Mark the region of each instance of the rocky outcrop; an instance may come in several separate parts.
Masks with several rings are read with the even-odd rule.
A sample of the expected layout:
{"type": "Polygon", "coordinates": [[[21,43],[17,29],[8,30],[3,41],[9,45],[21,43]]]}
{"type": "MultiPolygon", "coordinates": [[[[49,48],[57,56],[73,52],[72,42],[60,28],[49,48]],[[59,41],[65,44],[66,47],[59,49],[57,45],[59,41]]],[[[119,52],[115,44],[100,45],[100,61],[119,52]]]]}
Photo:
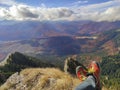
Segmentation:
{"type": "Polygon", "coordinates": [[[26,84],[24,82],[24,76],[19,74],[17,71],[16,73],[9,77],[9,78],[6,82],[5,84],[4,82],[4,86],[3,84],[2,89],[3,89],[6,90],[4,89],[11,90],[26,90],[26,84]]]}
{"type": "Polygon", "coordinates": [[[64,69],[65,72],[73,75],[76,75],[76,68],[77,66],[81,66],[85,69],[87,70],[88,69],[76,60],[76,55],[71,56],[73,57],[69,57],[65,60],[64,69]]]}
{"type": "Polygon", "coordinates": [[[2,62],[0,62],[0,66],[5,66],[3,65],[7,64],[7,61],[11,55],[11,54],[10,52],[2,62]]]}

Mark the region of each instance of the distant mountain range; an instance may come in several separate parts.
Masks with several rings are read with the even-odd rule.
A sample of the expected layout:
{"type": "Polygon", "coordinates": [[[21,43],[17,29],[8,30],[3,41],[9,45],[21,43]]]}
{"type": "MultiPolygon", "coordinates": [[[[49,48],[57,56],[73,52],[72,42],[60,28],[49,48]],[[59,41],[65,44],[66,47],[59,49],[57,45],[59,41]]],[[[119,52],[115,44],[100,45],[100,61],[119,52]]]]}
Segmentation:
{"type": "Polygon", "coordinates": [[[69,21],[49,22],[46,21],[42,22],[36,22],[30,21],[22,22],[8,21],[3,22],[0,23],[0,60],[3,60],[9,53],[13,53],[17,51],[22,53],[34,55],[41,55],[39,54],[48,55],[64,55],[78,54],[91,53],[95,53],[105,55],[113,55],[119,52],[120,50],[120,21],[112,22],[103,22],[83,21],[69,21]]]}
{"type": "Polygon", "coordinates": [[[99,55],[101,53],[103,55],[113,55],[119,52],[120,50],[120,33],[119,29],[116,30],[106,31],[98,35],[94,36],[86,36],[88,37],[82,36],[58,36],[43,38],[37,38],[26,40],[13,41],[5,42],[0,44],[0,58],[1,60],[5,58],[7,54],[17,52],[15,51],[23,53],[30,55],[58,55],[63,56],[75,54],[93,53],[95,53],[99,55]]]}
{"type": "Polygon", "coordinates": [[[57,21],[52,22],[48,21],[41,22],[31,21],[22,22],[21,20],[21,22],[13,21],[1,21],[0,24],[0,41],[4,41],[17,40],[22,40],[34,38],[48,37],[59,36],[68,36],[85,35],[91,35],[95,34],[95,35],[108,30],[111,30],[120,28],[120,21],[110,22],[101,22],[85,21],[61,21],[57,22],[57,21]]]}

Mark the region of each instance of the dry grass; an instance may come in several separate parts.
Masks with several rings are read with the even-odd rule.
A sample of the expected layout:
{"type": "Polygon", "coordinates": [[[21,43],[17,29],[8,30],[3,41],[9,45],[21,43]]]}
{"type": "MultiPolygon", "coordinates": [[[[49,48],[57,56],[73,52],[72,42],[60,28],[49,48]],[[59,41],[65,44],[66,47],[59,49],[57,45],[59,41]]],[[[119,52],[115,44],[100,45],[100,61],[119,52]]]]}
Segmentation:
{"type": "MultiPolygon", "coordinates": [[[[74,90],[74,89],[80,82],[77,78],[73,77],[70,75],[63,72],[58,69],[52,68],[32,68],[30,69],[25,69],[19,73],[21,74],[19,75],[23,75],[24,78],[22,82],[21,83],[26,87],[23,89],[22,87],[22,90],[70,90],[74,90]]],[[[13,90],[21,90],[21,88],[19,85],[19,89],[17,83],[13,85],[7,85],[7,83],[5,84],[2,86],[1,86],[0,90],[8,90],[8,88],[11,88],[13,90]]]]}
{"type": "Polygon", "coordinates": [[[41,89],[45,90],[49,90],[47,89],[52,90],[72,90],[79,82],[79,80],[74,78],[71,76],[67,74],[66,74],[63,72],[59,70],[54,68],[50,69],[51,68],[46,68],[44,69],[26,69],[21,72],[21,75],[22,73],[25,77],[26,75],[25,82],[26,84],[27,82],[28,87],[32,88],[34,90],[43,90],[41,89]],[[33,81],[34,81],[34,83],[30,83],[33,81]],[[36,81],[36,85],[35,83],[36,81]]]}

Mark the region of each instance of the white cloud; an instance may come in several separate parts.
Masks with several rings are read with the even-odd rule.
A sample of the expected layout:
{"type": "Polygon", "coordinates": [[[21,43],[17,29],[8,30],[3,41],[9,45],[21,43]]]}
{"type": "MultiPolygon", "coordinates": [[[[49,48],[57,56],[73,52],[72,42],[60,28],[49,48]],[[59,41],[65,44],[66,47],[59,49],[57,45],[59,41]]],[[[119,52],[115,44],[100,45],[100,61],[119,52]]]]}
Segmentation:
{"type": "Polygon", "coordinates": [[[105,20],[109,21],[113,21],[120,20],[120,7],[112,7],[114,8],[109,8],[105,11],[102,13],[101,12],[101,16],[100,14],[101,18],[97,20],[101,21],[105,21],[105,20]]]}
{"type": "MultiPolygon", "coordinates": [[[[98,4],[95,4],[84,6],[79,7],[79,9],[73,10],[76,12],[77,16],[79,16],[80,21],[81,20],[87,20],[102,21],[111,21],[120,20],[120,0],[115,0],[117,1],[110,1],[98,4]]],[[[78,18],[79,17],[76,17],[77,20],[78,18]]]]}
{"type": "Polygon", "coordinates": [[[41,3],[41,7],[46,8],[46,5],[43,3],[41,3]]]}
{"type": "Polygon", "coordinates": [[[120,0],[118,1],[110,1],[102,3],[97,4],[93,4],[79,7],[80,8],[83,10],[88,11],[95,11],[93,10],[97,11],[101,10],[99,11],[107,9],[110,7],[113,7],[120,6],[120,0]]]}
{"type": "Polygon", "coordinates": [[[84,3],[88,3],[88,1],[86,0],[79,0],[81,1],[74,2],[73,5],[84,4],[84,3]]]}
{"type": "Polygon", "coordinates": [[[37,7],[39,8],[32,7],[25,5],[18,5],[16,6],[12,6],[8,8],[0,8],[0,17],[8,20],[13,20],[11,19],[16,20],[60,20],[65,19],[71,16],[73,12],[71,12],[73,11],[67,8],[45,8],[37,7]]]}
{"type": "Polygon", "coordinates": [[[7,5],[14,5],[18,3],[14,1],[16,0],[0,0],[0,4],[7,5]]]}
{"type": "Polygon", "coordinates": [[[69,5],[72,6],[74,8],[79,6],[80,5],[87,3],[89,2],[86,0],[80,0],[76,2],[74,2],[71,4],[69,5]]]}
{"type": "MultiPolygon", "coordinates": [[[[11,2],[11,6],[4,8],[6,7],[0,7],[0,19],[13,20],[36,20],[40,21],[45,20],[53,20],[51,21],[58,20],[87,20],[104,21],[111,21],[120,20],[120,0],[116,0],[114,1],[109,1],[104,3],[98,4],[96,4],[84,6],[73,8],[62,7],[54,8],[48,8],[44,5],[46,4],[41,4],[41,7],[34,7],[26,5],[16,3],[18,4],[13,6],[11,2]]],[[[12,0],[11,0],[9,1],[14,1],[12,0]]]]}
{"type": "Polygon", "coordinates": [[[81,17],[77,17],[74,19],[78,20],[76,19],[80,18],[80,20],[87,20],[100,21],[113,21],[120,20],[120,7],[111,7],[113,8],[109,8],[102,12],[97,11],[91,12],[82,12],[77,15],[81,17]]]}

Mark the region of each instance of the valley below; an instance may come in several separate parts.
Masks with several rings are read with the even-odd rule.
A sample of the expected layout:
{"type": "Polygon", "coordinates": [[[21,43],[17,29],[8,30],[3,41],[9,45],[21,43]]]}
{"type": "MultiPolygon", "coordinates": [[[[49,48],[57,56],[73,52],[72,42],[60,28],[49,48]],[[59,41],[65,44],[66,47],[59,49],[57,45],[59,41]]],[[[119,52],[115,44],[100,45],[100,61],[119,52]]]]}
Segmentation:
{"type": "Polygon", "coordinates": [[[120,69],[120,34],[119,30],[120,26],[119,27],[120,22],[119,21],[113,22],[97,22],[87,21],[85,22],[75,21],[73,22],[35,22],[17,23],[15,27],[20,27],[16,30],[13,29],[9,26],[14,26],[12,24],[5,27],[4,28],[1,24],[0,29],[1,30],[0,37],[0,86],[1,84],[0,90],[10,90],[10,89],[14,90],[18,89],[19,90],[35,90],[39,88],[41,89],[39,90],[47,90],[49,87],[49,90],[74,90],[75,87],[80,83],[76,76],[72,76],[71,74],[66,74],[64,71],[64,66],[66,58],[76,56],[76,60],[86,67],[88,67],[89,63],[94,60],[100,63],[102,69],[101,76],[101,82],[103,86],[103,90],[119,90],[120,83],[119,81],[120,73],[119,67],[120,69]],[[25,28],[23,28],[19,25],[22,23],[25,28]],[[4,30],[8,30],[9,27],[11,32],[8,31],[4,32],[4,30]],[[68,83],[65,81],[69,80],[70,82],[68,83]],[[26,24],[27,26],[28,24],[29,28],[27,28],[26,24]],[[22,28],[22,31],[18,30],[22,28]],[[39,81],[42,80],[42,82],[39,81]],[[49,71],[51,72],[46,72],[49,71]]]}

